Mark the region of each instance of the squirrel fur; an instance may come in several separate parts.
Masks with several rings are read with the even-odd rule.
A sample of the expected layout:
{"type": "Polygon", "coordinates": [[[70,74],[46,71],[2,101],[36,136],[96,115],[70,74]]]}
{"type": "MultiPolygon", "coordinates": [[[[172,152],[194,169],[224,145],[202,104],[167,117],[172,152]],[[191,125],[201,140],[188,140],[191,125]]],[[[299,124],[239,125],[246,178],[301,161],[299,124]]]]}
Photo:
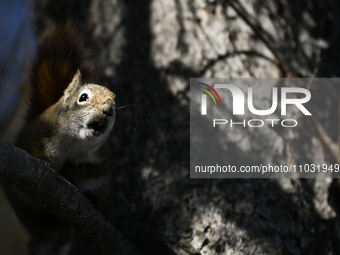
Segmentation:
{"type": "MultiPolygon", "coordinates": [[[[104,210],[109,192],[110,168],[110,149],[107,141],[115,123],[115,94],[105,87],[91,83],[85,83],[82,77],[89,74],[92,70],[94,65],[90,50],[85,46],[84,39],[75,27],[68,25],[62,25],[46,32],[38,43],[36,55],[33,64],[30,78],[31,94],[30,105],[27,117],[27,122],[19,133],[15,145],[31,154],[48,165],[77,187],[79,191],[99,205],[100,209],[104,210]]],[[[39,202],[28,196],[18,187],[9,183],[2,183],[5,192],[18,217],[36,242],[59,246],[68,244],[72,236],[72,230],[69,224],[60,221],[39,202]]]]}

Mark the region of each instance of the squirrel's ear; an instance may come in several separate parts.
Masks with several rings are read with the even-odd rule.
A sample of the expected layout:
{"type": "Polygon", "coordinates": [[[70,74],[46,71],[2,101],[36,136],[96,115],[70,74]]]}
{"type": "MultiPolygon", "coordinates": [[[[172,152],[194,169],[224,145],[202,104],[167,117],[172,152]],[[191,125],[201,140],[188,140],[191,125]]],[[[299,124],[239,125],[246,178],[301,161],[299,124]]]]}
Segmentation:
{"type": "Polygon", "coordinates": [[[72,80],[72,81],[64,92],[64,103],[68,103],[67,102],[72,95],[78,90],[81,85],[81,74],[79,70],[77,70],[77,72],[74,76],[72,80]]]}

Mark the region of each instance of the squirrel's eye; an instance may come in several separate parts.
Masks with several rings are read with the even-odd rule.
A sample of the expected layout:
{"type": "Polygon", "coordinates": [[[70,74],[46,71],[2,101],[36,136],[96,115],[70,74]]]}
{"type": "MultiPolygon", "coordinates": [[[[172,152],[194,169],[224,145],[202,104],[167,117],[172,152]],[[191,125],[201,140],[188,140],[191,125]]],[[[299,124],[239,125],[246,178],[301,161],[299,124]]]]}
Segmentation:
{"type": "Polygon", "coordinates": [[[80,96],[79,101],[80,102],[88,101],[89,97],[88,98],[88,94],[84,93],[80,96]]]}

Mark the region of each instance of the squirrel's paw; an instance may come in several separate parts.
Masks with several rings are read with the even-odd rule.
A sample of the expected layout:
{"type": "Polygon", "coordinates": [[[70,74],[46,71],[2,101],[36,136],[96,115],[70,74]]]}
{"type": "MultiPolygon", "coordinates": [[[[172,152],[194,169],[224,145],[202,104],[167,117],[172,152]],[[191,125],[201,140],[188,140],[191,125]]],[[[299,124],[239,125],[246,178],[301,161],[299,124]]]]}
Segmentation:
{"type": "Polygon", "coordinates": [[[50,163],[46,161],[44,161],[42,160],[41,162],[48,167],[51,168],[50,163]]]}

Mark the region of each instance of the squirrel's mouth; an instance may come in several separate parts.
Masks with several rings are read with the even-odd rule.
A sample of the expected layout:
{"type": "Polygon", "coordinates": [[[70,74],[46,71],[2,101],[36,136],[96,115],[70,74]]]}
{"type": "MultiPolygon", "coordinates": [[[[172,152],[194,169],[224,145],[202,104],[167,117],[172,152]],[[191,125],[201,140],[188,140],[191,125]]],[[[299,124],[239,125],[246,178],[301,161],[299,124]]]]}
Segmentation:
{"type": "Polygon", "coordinates": [[[88,128],[91,129],[92,135],[96,137],[100,136],[101,133],[105,132],[105,131],[107,127],[107,122],[103,120],[98,120],[100,121],[95,121],[88,124],[88,128]]]}

